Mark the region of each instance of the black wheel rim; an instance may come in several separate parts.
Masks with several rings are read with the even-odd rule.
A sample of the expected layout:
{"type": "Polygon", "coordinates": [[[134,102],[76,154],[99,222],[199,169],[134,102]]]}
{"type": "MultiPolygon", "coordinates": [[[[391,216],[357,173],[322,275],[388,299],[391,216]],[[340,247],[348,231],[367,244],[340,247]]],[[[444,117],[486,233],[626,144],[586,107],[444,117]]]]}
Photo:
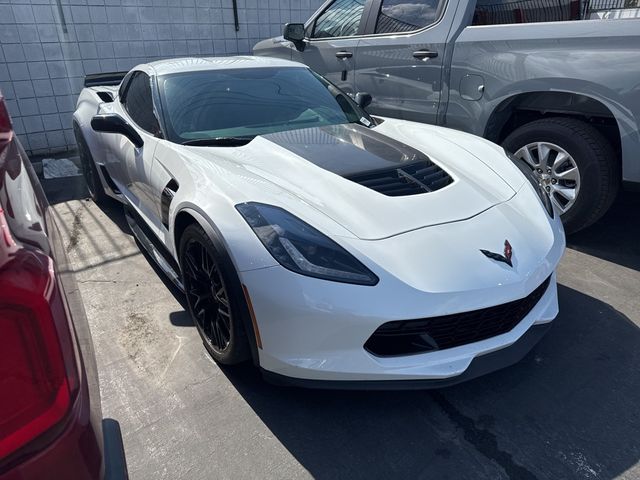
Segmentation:
{"type": "Polygon", "coordinates": [[[228,348],[230,343],[232,318],[228,293],[223,279],[217,265],[204,246],[196,240],[192,240],[187,244],[183,258],[183,276],[189,305],[192,311],[192,315],[203,333],[206,340],[216,351],[223,352],[228,348]]]}

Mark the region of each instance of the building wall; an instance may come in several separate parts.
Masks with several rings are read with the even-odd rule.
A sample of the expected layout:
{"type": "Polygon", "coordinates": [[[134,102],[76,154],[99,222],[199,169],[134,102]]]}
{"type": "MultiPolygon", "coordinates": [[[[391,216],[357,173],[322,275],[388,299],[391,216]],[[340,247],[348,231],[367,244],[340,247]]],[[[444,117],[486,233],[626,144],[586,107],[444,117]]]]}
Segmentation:
{"type": "Polygon", "coordinates": [[[261,39],[281,34],[285,22],[304,22],[324,0],[237,0],[240,29],[236,31],[231,0],[0,0],[0,89],[4,94],[17,133],[28,152],[35,155],[47,154],[73,149],[75,145],[71,123],[72,114],[85,74],[127,70],[140,63],[161,58],[185,56],[218,56],[250,53],[252,46],[261,39]]]}

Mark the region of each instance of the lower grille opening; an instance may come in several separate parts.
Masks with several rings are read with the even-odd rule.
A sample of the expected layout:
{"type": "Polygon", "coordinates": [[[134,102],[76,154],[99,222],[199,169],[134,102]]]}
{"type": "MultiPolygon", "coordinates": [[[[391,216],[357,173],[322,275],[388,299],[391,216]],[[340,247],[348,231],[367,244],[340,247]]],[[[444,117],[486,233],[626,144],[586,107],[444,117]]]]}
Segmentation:
{"type": "Polygon", "coordinates": [[[374,355],[382,357],[415,354],[451,348],[483,340],[511,331],[519,322],[523,320],[540,300],[548,288],[551,278],[550,276],[530,294],[524,298],[493,307],[462,313],[430,318],[387,322],[379,327],[364,345],[365,349],[374,355]]]}

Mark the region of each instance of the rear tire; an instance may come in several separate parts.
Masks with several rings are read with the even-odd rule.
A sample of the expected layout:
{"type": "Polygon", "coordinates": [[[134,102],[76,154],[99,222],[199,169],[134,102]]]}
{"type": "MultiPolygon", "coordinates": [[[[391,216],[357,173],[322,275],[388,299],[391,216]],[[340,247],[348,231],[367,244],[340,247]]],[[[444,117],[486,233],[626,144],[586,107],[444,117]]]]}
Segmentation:
{"type": "Polygon", "coordinates": [[[216,362],[227,365],[232,365],[248,360],[251,354],[248,339],[243,326],[243,317],[247,309],[241,286],[235,271],[200,225],[191,223],[184,231],[179,241],[179,257],[182,279],[187,298],[188,308],[205,346],[216,362]]]}
{"type": "Polygon", "coordinates": [[[103,203],[109,198],[105,192],[97,168],[98,168],[93,159],[89,149],[79,128],[74,122],[74,133],[77,145],[82,168],[83,175],[85,179],[88,191],[93,201],[97,204],[103,203]]]}
{"type": "MultiPolygon", "coordinates": [[[[566,232],[573,233],[590,226],[604,215],[615,199],[619,188],[620,180],[619,162],[612,147],[602,134],[589,124],[573,118],[555,117],[538,120],[524,125],[512,132],[504,141],[502,145],[506,150],[514,154],[533,144],[541,143],[558,147],[568,153],[578,169],[578,181],[574,186],[575,196],[573,202],[561,215],[566,232]]],[[[548,180],[555,182],[550,188],[563,181],[558,176],[548,180]]],[[[570,181],[568,187],[573,185],[570,181]]]]}

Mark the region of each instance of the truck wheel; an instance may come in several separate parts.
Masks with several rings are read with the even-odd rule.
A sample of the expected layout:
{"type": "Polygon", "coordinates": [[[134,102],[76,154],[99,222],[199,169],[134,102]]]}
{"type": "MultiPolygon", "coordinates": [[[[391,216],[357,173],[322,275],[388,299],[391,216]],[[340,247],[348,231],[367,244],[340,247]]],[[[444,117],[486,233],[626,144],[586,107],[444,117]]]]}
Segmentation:
{"type": "Polygon", "coordinates": [[[86,142],[85,142],[79,127],[74,122],[73,127],[73,132],[76,138],[76,143],[78,146],[78,153],[82,167],[82,173],[87,184],[87,189],[92,200],[96,203],[103,203],[109,198],[105,192],[98,172],[98,168],[92,157],[86,142]]]}
{"type": "Polygon", "coordinates": [[[518,128],[505,139],[502,145],[507,151],[526,161],[549,194],[553,204],[560,213],[566,232],[571,233],[576,232],[592,224],[604,215],[615,199],[619,186],[619,166],[614,150],[601,133],[585,122],[571,118],[556,117],[534,121],[518,128]]]}

